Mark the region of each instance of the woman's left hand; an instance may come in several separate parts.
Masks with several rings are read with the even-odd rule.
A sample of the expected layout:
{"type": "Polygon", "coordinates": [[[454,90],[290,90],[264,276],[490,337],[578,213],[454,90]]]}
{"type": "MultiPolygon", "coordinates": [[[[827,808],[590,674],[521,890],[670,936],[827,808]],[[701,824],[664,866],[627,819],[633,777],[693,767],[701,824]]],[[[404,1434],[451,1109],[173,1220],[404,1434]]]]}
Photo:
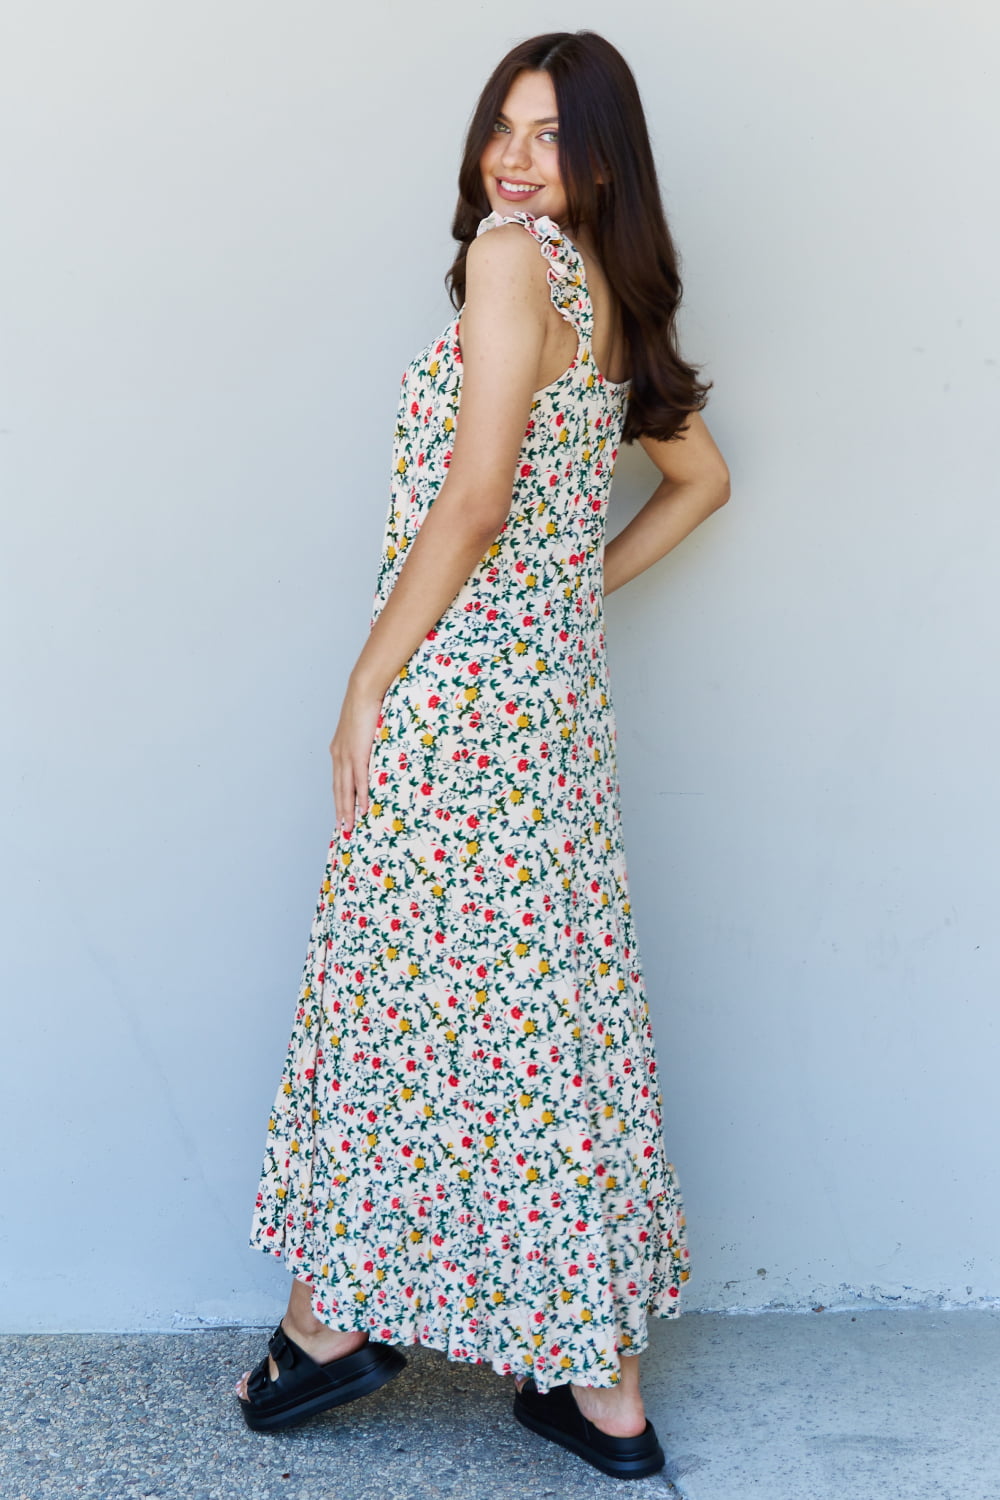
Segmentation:
{"type": "Polygon", "coordinates": [[[329,748],[333,765],[333,788],[338,828],[349,832],[354,826],[356,803],[360,816],[368,812],[369,767],[377,723],[381,710],[383,694],[376,695],[370,690],[349,685],[343,703],[337,727],[329,748]]]}

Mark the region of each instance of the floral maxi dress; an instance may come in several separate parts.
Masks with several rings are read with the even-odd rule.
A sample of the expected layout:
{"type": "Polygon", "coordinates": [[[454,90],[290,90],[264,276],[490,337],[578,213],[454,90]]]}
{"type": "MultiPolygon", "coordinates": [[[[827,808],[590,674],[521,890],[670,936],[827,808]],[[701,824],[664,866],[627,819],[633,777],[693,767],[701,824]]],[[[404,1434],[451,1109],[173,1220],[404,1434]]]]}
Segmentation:
{"type": "MultiPolygon", "coordinates": [[[[369,810],[332,841],[311,932],[291,1038],[269,1131],[251,1239],[310,1285],[316,1316],[340,1329],[367,1329],[373,1341],[424,1345],[504,1373],[532,1373],[541,1392],[565,1382],[611,1387],[620,1379],[619,1355],[647,1347],[647,1315],[675,1316],[688,1259],[680,1191],[661,1134],[662,1095],[628,891],[616,769],[616,732],[605,651],[602,576],[606,507],[629,391],[597,371],[591,350],[592,313],[581,255],[550,218],[518,213],[485,217],[477,233],[515,222],[533,235],[545,260],[552,303],[577,331],[578,353],[562,376],[535,394],[517,468],[510,514],[497,539],[385,693],[370,762],[369,810]]],[[[458,316],[403,375],[393,457],[392,485],[373,619],[385,603],[413,537],[447,472],[458,417],[462,377],[458,316]]]]}

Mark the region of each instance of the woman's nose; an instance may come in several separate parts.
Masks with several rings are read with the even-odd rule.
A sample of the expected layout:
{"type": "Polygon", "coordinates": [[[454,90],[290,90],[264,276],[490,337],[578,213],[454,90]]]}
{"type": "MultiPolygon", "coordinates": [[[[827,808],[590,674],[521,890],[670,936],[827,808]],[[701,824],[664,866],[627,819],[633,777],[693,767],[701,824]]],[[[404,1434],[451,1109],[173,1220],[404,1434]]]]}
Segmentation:
{"type": "Polygon", "coordinates": [[[507,139],[501,160],[503,165],[509,169],[522,169],[529,165],[531,157],[526,142],[512,135],[507,139]]]}

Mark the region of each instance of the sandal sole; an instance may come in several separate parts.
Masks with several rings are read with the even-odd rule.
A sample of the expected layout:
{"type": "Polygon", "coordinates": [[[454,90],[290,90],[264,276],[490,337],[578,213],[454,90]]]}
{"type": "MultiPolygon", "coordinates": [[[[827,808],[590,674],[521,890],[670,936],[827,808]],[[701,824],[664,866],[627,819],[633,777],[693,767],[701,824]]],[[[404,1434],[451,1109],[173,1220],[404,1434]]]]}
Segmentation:
{"type": "Polygon", "coordinates": [[[661,1471],[665,1465],[665,1456],[654,1436],[655,1450],[647,1454],[616,1458],[589,1444],[582,1439],[537,1417],[526,1408],[518,1396],[514,1398],[513,1416],[523,1426],[570,1451],[610,1476],[622,1479],[641,1479],[661,1471]]]}
{"type": "Polygon", "coordinates": [[[355,1377],[343,1381],[336,1387],[321,1391],[285,1410],[258,1415],[254,1413],[252,1404],[239,1397],[242,1414],[248,1426],[254,1431],[271,1432],[286,1429],[326,1410],[345,1404],[373,1392],[401,1374],[407,1363],[405,1357],[396,1349],[386,1345],[384,1354],[380,1353],[376,1362],[355,1377]]]}

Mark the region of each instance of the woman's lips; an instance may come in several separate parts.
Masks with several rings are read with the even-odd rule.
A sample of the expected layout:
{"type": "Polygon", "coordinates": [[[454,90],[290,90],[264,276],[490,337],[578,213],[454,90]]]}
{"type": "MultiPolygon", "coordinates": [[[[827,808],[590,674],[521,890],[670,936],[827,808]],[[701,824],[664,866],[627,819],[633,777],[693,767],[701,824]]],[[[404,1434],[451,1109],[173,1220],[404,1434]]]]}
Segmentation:
{"type": "Polygon", "coordinates": [[[530,184],[518,185],[516,189],[509,189],[503,185],[506,181],[516,185],[517,179],[496,179],[498,194],[506,201],[524,201],[543,189],[542,185],[530,184]]]}

